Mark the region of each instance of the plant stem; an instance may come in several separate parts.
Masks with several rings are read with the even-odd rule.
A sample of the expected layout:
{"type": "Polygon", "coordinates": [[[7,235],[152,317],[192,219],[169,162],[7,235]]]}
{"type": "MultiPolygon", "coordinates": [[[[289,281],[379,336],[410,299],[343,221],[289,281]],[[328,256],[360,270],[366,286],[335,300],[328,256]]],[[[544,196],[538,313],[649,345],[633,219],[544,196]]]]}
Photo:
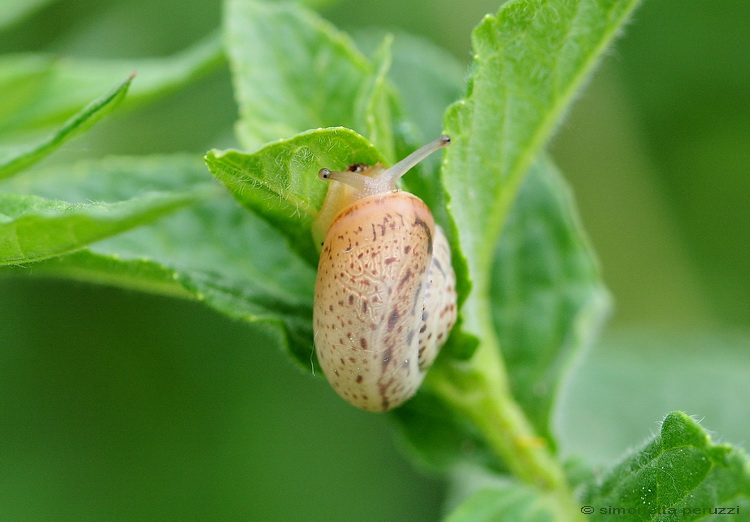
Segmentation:
{"type": "Polygon", "coordinates": [[[455,410],[464,418],[470,420],[482,434],[496,455],[516,477],[555,497],[563,512],[570,513],[574,500],[560,463],[551,453],[545,439],[537,435],[521,407],[512,396],[497,337],[491,322],[491,303],[485,291],[483,299],[474,292],[463,308],[464,328],[481,339],[480,344],[472,358],[467,361],[447,361],[432,370],[437,374],[431,377],[432,388],[455,410]]]}

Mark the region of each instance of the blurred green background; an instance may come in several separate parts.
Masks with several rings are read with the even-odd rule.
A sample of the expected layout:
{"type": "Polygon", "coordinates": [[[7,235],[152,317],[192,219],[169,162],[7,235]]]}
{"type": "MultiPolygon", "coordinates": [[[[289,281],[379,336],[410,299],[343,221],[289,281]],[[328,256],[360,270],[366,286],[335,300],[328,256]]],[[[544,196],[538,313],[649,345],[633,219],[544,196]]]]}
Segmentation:
{"type": "MultiPolygon", "coordinates": [[[[12,520],[77,519],[434,520],[439,516],[444,483],[416,472],[399,452],[387,417],[358,412],[338,399],[323,380],[301,373],[272,345],[275,332],[229,320],[197,304],[85,284],[34,279],[31,265],[17,277],[0,281],[0,518],[12,520]]],[[[750,4],[730,1],[679,2],[647,0],[556,134],[550,149],[575,190],[582,218],[598,254],[616,305],[603,339],[579,365],[560,405],[557,421],[565,454],[581,454],[592,465],[608,462],[655,431],[662,416],[677,407],[698,416],[725,441],[747,442],[747,378],[750,373],[750,196],[750,4]]],[[[132,58],[174,53],[219,27],[220,1],[59,0],[0,36],[0,52],[40,51],[63,55],[132,58]]],[[[230,145],[235,109],[226,68],[154,105],[113,115],[52,158],[186,151],[201,154],[211,147],[230,145]]],[[[433,40],[469,64],[469,31],[497,2],[345,0],[322,11],[339,26],[353,30],[372,25],[414,32],[433,40]]]]}

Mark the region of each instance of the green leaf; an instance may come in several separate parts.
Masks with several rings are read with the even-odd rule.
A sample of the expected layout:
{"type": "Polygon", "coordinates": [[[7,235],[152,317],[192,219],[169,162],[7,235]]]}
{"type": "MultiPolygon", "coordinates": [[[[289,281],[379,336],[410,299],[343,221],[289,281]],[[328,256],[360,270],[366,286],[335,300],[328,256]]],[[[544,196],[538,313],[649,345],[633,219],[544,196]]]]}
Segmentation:
{"type": "MultiPolygon", "coordinates": [[[[365,57],[359,53],[349,38],[312,12],[291,4],[279,4],[240,0],[228,0],[225,11],[225,35],[240,116],[237,126],[237,138],[245,149],[253,150],[265,143],[294,135],[302,131],[322,127],[344,126],[366,134],[366,129],[358,128],[356,123],[363,120],[355,114],[355,108],[376,73],[365,57]]],[[[368,104],[358,104],[362,110],[368,104]]]]}
{"type": "MultiPolygon", "coordinates": [[[[393,39],[393,50],[388,59],[392,62],[388,72],[394,86],[383,84],[392,91],[396,89],[401,96],[392,98],[399,106],[390,112],[397,121],[397,157],[388,159],[401,159],[426,142],[436,139],[442,132],[442,114],[446,106],[458,99],[463,88],[464,75],[461,65],[448,53],[427,40],[403,33],[397,33],[395,37],[369,28],[356,35],[357,41],[366,49],[376,46],[378,42],[387,42],[393,39]]],[[[446,229],[449,222],[446,209],[446,196],[443,190],[438,169],[441,155],[434,154],[411,170],[402,182],[408,189],[425,201],[439,223],[446,229]]],[[[381,118],[386,111],[380,111],[381,118]]]]}
{"type": "MultiPolygon", "coordinates": [[[[460,416],[470,419],[494,453],[512,473],[523,480],[558,492],[561,509],[570,510],[562,501],[568,488],[562,467],[553,454],[551,442],[539,437],[532,422],[545,424],[548,400],[537,401],[533,419],[510,392],[511,382],[492,317],[495,306],[491,299],[492,265],[496,244],[524,177],[575,94],[636,5],[638,0],[512,0],[501,7],[496,16],[486,16],[472,34],[474,58],[466,98],[451,106],[445,113],[445,130],[453,139],[453,145],[447,149],[443,165],[443,184],[448,194],[448,208],[453,222],[448,228],[456,260],[466,257],[469,281],[463,270],[457,271],[457,291],[466,299],[461,308],[462,328],[481,341],[473,352],[452,350],[434,365],[425,383],[460,416]]],[[[550,363],[527,365],[537,371],[568,360],[567,354],[550,363]]],[[[582,323],[590,328],[597,322],[589,319],[582,323]]],[[[555,388],[554,380],[547,379],[548,390],[555,388]]],[[[554,353],[545,347],[544,356],[554,353]]]]}
{"type": "MultiPolygon", "coordinates": [[[[388,71],[389,77],[400,95],[402,103],[400,108],[411,139],[410,148],[434,139],[443,132],[443,114],[445,108],[462,97],[464,88],[466,67],[451,54],[428,39],[397,31],[393,35],[368,27],[355,33],[354,38],[360,48],[367,53],[378,48],[386,38],[393,39],[391,65],[388,71]]],[[[423,163],[436,165],[440,162],[437,157],[432,157],[423,163]]],[[[433,179],[433,193],[441,192],[434,188],[438,186],[433,179]]],[[[406,149],[400,153],[406,153],[412,150],[406,149]]]]}
{"type": "Polygon", "coordinates": [[[577,91],[638,2],[634,0],[518,0],[505,3],[496,16],[487,16],[474,31],[472,37],[474,60],[466,98],[448,109],[445,115],[445,128],[454,141],[446,153],[443,181],[450,198],[449,208],[459,228],[460,245],[469,262],[471,277],[476,281],[479,295],[487,289],[494,246],[524,175],[559,121],[577,91]]]}
{"type": "Polygon", "coordinates": [[[496,249],[491,290],[494,323],[500,340],[513,392],[532,422],[538,433],[554,445],[550,428],[550,416],[573,357],[590,342],[598,331],[609,308],[609,298],[603,284],[594,253],[587,240],[576,212],[572,194],[554,165],[548,159],[542,159],[534,165],[524,181],[505,225],[501,239],[496,249]]]}
{"type": "Polygon", "coordinates": [[[444,520],[448,522],[541,522],[545,522],[555,520],[555,508],[548,498],[537,489],[520,483],[510,483],[505,485],[481,490],[471,496],[465,501],[444,520]]]}
{"type": "Polygon", "coordinates": [[[503,471],[491,449],[476,428],[470,423],[458,416],[435,396],[429,393],[423,388],[415,397],[391,413],[396,421],[401,442],[410,456],[420,467],[430,473],[447,474],[470,462],[480,468],[499,472],[503,471]]]}
{"type": "Polygon", "coordinates": [[[72,252],[94,242],[156,219],[194,201],[197,194],[161,194],[155,193],[116,203],[69,204],[64,202],[47,200],[37,196],[13,194],[0,194],[0,265],[27,263],[72,252]]]}
{"type": "Polygon", "coordinates": [[[53,152],[69,140],[84,132],[114,108],[124,99],[134,76],[130,76],[127,80],[109,92],[93,101],[72,117],[60,128],[56,132],[44,139],[30,146],[17,147],[21,150],[4,150],[0,147],[0,179],[10,176],[36,163],[53,152]]]}
{"type": "Polygon", "coordinates": [[[112,60],[75,58],[32,54],[0,55],[0,137],[17,140],[20,135],[30,139],[63,123],[90,101],[111,87],[113,79],[125,77],[136,72],[138,79],[134,83],[127,100],[127,106],[143,103],[168,92],[186,85],[215,68],[223,62],[223,51],[220,39],[217,35],[213,35],[170,57],[112,60]]]}
{"type": "MultiPolygon", "coordinates": [[[[546,444],[554,446],[549,424],[551,411],[556,403],[557,393],[572,359],[598,329],[609,303],[593,252],[581,227],[569,189],[552,163],[545,159],[535,164],[520,190],[495,253],[492,287],[493,319],[504,347],[513,391],[539,434],[547,439],[546,444]]],[[[432,470],[449,470],[467,459],[498,470],[485,440],[427,393],[420,395],[395,412],[407,443],[418,460],[432,470]],[[456,454],[455,447],[465,448],[462,453],[456,454]]]]}
{"type": "MultiPolygon", "coordinates": [[[[0,133],[3,133],[14,126],[14,119],[17,119],[20,113],[19,108],[32,105],[46,81],[49,69],[49,60],[36,55],[21,56],[5,55],[0,57],[0,102],[0,133]]],[[[111,82],[105,88],[110,88],[111,82]]],[[[88,102],[91,98],[84,101],[84,103],[88,102]]]]}
{"type": "MultiPolygon", "coordinates": [[[[262,321],[280,328],[286,341],[285,347],[301,366],[309,370],[314,363],[312,338],[312,301],[315,272],[290,250],[284,237],[238,204],[224,191],[212,190],[209,194],[183,210],[152,223],[93,244],[87,249],[73,254],[35,263],[32,271],[18,266],[0,268],[1,275],[20,275],[26,273],[71,278],[198,300],[226,315],[250,322],[262,321]]],[[[31,192],[76,202],[140,198],[153,192],[201,191],[209,177],[205,167],[197,158],[182,155],[141,158],[111,158],[25,173],[4,182],[0,188],[31,192]]]]}
{"type": "Polygon", "coordinates": [[[363,138],[349,129],[334,128],[310,131],[269,145],[252,154],[248,154],[237,151],[210,151],[205,159],[209,169],[245,207],[251,209],[285,235],[296,252],[313,266],[317,266],[318,252],[311,235],[312,222],[322,204],[328,185],[318,179],[317,172],[324,167],[341,170],[354,163],[373,164],[384,161],[380,153],[363,138]]]}
{"type": "Polygon", "coordinates": [[[660,434],[638,451],[630,455],[603,476],[584,493],[582,503],[593,508],[593,520],[609,520],[613,509],[620,510],[619,520],[702,520],[713,514],[720,520],[716,507],[750,509],[750,463],[743,451],[725,444],[715,444],[697,422],[682,412],[672,412],[664,419],[660,434]]]}
{"type": "Polygon", "coordinates": [[[379,64],[376,74],[371,77],[363,92],[358,98],[357,103],[358,107],[355,114],[359,121],[355,122],[355,128],[366,129],[366,135],[370,142],[379,148],[385,158],[391,163],[398,161],[395,154],[394,129],[394,123],[391,110],[395,98],[395,94],[388,79],[388,74],[391,64],[391,48],[393,40],[392,35],[386,35],[374,56],[374,61],[379,64]]]}
{"type": "MultiPolygon", "coordinates": [[[[123,259],[119,254],[98,254],[89,249],[83,249],[74,253],[45,260],[35,263],[30,274],[36,277],[49,276],[123,288],[130,290],[192,300],[194,296],[181,285],[175,272],[149,259],[123,259]]],[[[24,275],[23,267],[0,267],[0,276],[24,275]]]]}
{"type": "Polygon", "coordinates": [[[559,520],[575,520],[579,506],[573,505],[575,501],[572,497],[556,503],[553,492],[545,491],[528,484],[522,483],[507,475],[470,464],[461,464],[451,475],[445,505],[447,513],[446,522],[471,521],[506,521],[510,522],[521,521],[536,521],[543,522],[559,520]]]}
{"type": "MultiPolygon", "coordinates": [[[[264,143],[285,138],[306,129],[335,125],[355,129],[380,148],[380,155],[370,155],[370,161],[392,162],[413,149],[413,144],[405,144],[404,134],[408,134],[397,95],[388,79],[391,60],[390,47],[392,38],[385,36],[374,54],[378,67],[374,68],[357,50],[351,40],[314,14],[297,6],[252,2],[229,1],[227,11],[227,42],[240,112],[240,120],[237,126],[238,138],[245,148],[256,149],[264,143]]],[[[266,218],[292,239],[295,249],[312,262],[314,257],[303,228],[309,227],[312,213],[301,221],[288,217],[304,205],[291,204],[289,208],[277,209],[275,205],[248,203],[248,199],[270,199],[261,186],[255,185],[260,191],[257,196],[249,196],[252,187],[241,187],[243,202],[260,215],[269,214],[266,218]]],[[[418,174],[423,169],[416,169],[406,184],[429,203],[433,200],[440,201],[436,172],[430,177],[418,174]]],[[[347,166],[342,160],[353,156],[342,147],[337,166],[347,166]]],[[[447,222],[443,204],[435,210],[441,223],[447,222]]],[[[281,183],[272,191],[282,195],[288,183],[281,183]]],[[[312,197],[322,199],[320,189],[313,187],[312,197]]],[[[293,193],[293,199],[306,198],[305,194],[293,193]]],[[[443,106],[434,106],[434,114],[443,110],[443,106]]],[[[332,167],[328,160],[323,166],[332,167]]]]}
{"type": "Polygon", "coordinates": [[[602,466],[619,457],[623,448],[638,446],[643,440],[643,426],[649,426],[666,412],[675,410],[699,412],[704,423],[710,426],[726,440],[745,441],[750,428],[750,417],[729,413],[744,410],[747,405],[746,393],[750,364],[747,350],[750,345],[750,332],[729,330],[725,326],[717,329],[681,328],[677,330],[640,325],[625,327],[609,328],[577,368],[564,393],[556,413],[559,441],[564,454],[580,454],[590,466],[602,466]],[[595,431],[598,435],[592,439],[589,435],[595,431]]]}
{"type": "Polygon", "coordinates": [[[37,10],[47,4],[57,0],[4,0],[0,5],[0,27],[8,27],[18,22],[31,15],[37,10]]]}
{"type": "Polygon", "coordinates": [[[301,4],[313,9],[319,9],[333,5],[339,2],[341,0],[298,0],[301,4]]]}

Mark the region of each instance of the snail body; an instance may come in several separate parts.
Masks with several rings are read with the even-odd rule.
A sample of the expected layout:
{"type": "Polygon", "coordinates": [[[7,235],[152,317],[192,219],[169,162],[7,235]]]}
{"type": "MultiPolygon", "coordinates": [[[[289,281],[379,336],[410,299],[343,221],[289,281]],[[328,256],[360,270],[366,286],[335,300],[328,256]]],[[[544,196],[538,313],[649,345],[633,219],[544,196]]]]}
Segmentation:
{"type": "Polygon", "coordinates": [[[450,138],[442,136],[388,169],[379,164],[374,166],[354,165],[344,172],[320,171],[319,177],[333,181],[315,226],[316,233],[324,239],[318,268],[314,304],[314,334],[318,360],[328,380],[340,396],[353,405],[368,411],[385,411],[400,405],[415,394],[456,320],[455,276],[452,267],[447,239],[423,201],[414,195],[396,188],[396,181],[412,167],[431,153],[449,144],[450,138]]]}

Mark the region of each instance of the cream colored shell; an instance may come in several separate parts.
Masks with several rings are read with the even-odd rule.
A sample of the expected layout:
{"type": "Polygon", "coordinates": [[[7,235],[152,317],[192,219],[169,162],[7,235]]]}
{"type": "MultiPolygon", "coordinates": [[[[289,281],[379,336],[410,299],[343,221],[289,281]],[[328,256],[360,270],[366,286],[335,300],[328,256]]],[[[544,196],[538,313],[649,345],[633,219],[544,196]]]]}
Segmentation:
{"type": "Polygon", "coordinates": [[[314,302],[314,333],[318,360],[333,388],[351,404],[368,411],[385,411],[400,405],[415,394],[456,319],[455,275],[452,268],[447,240],[424,203],[417,197],[403,191],[394,191],[358,199],[337,214],[326,235],[319,263],[314,302]]]}

